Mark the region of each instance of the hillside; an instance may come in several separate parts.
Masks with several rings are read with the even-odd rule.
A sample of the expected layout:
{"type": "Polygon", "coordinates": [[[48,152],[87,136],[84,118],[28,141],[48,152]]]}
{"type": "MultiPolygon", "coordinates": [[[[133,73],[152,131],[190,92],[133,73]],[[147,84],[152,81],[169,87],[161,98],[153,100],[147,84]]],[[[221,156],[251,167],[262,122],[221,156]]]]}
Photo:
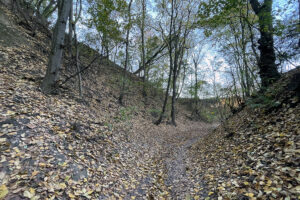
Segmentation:
{"type": "Polygon", "coordinates": [[[214,199],[299,199],[300,191],[299,166],[300,150],[300,108],[299,104],[300,80],[300,67],[287,73],[277,82],[266,91],[265,94],[260,94],[252,99],[250,103],[240,112],[234,115],[227,120],[225,126],[220,127],[211,134],[205,137],[192,147],[188,164],[195,167],[190,169],[189,174],[192,180],[202,180],[202,182],[196,182],[195,187],[191,190],[198,191],[203,190],[203,181],[206,188],[205,194],[214,199]]]}
{"type": "MultiPolygon", "coordinates": [[[[49,30],[38,29],[34,35],[20,20],[4,6],[0,5],[0,199],[121,199],[219,199],[299,199],[300,195],[299,144],[300,122],[299,92],[300,68],[287,72],[265,92],[251,97],[241,111],[229,117],[223,125],[190,120],[193,99],[179,99],[177,106],[177,127],[169,124],[169,115],[158,127],[153,123],[157,118],[163,102],[163,92],[155,87],[149,87],[147,99],[142,94],[142,82],[140,78],[128,72],[129,82],[123,105],[118,102],[123,71],[121,67],[102,57],[94,50],[80,43],[80,61],[83,66],[91,66],[82,74],[83,84],[83,98],[78,95],[77,76],[64,83],[67,78],[77,72],[73,63],[65,54],[59,83],[63,83],[55,94],[46,95],[41,92],[40,85],[46,70],[51,39],[49,30]]],[[[206,108],[215,103],[214,98],[200,101],[206,108]]]]}

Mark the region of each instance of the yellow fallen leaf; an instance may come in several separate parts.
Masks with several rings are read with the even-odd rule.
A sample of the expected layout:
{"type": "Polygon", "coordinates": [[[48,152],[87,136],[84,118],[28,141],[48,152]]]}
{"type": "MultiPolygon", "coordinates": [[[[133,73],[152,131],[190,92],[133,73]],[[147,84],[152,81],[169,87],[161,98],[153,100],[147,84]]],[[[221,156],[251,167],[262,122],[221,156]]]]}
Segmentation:
{"type": "Polygon", "coordinates": [[[0,188],[0,199],[4,199],[4,198],[8,193],[9,192],[6,186],[5,185],[1,185],[0,188]]]}
{"type": "Polygon", "coordinates": [[[70,180],[71,176],[66,176],[64,180],[67,182],[70,180]]]}
{"type": "Polygon", "coordinates": [[[213,192],[209,192],[208,194],[209,196],[215,193],[213,192]]]}
{"type": "Polygon", "coordinates": [[[16,147],[12,148],[14,149],[16,153],[20,153],[20,150],[16,147]]]}
{"type": "Polygon", "coordinates": [[[8,110],[6,114],[9,115],[14,115],[15,113],[15,112],[8,110]]]}
{"type": "Polygon", "coordinates": [[[194,199],[196,200],[200,199],[200,196],[196,195],[195,197],[194,195],[194,199]]]}
{"type": "Polygon", "coordinates": [[[68,196],[71,198],[75,198],[76,196],[71,193],[68,193],[68,196]]]}
{"type": "Polygon", "coordinates": [[[66,167],[67,165],[67,163],[66,162],[58,164],[63,167],[66,167]]]}
{"type": "Polygon", "coordinates": [[[253,193],[246,193],[245,196],[252,197],[250,198],[254,197],[254,194],[253,193]]]}
{"type": "Polygon", "coordinates": [[[4,142],[2,143],[6,142],[6,138],[0,138],[0,143],[1,143],[4,142]]]}
{"type": "Polygon", "coordinates": [[[35,194],[35,189],[34,188],[30,188],[29,191],[31,194],[35,194]]]}
{"type": "Polygon", "coordinates": [[[40,171],[36,171],[36,170],[32,172],[31,178],[32,178],[38,174],[39,172],[40,171]]]}
{"type": "Polygon", "coordinates": [[[44,163],[39,163],[39,166],[42,167],[46,167],[46,164],[44,163]]]}
{"type": "Polygon", "coordinates": [[[245,181],[244,184],[245,185],[249,185],[249,182],[245,181]]]}
{"type": "Polygon", "coordinates": [[[60,189],[65,189],[67,187],[65,183],[60,183],[59,185],[60,189]]]}
{"type": "Polygon", "coordinates": [[[87,193],[88,194],[90,195],[91,194],[95,191],[92,190],[88,190],[87,193]]]}

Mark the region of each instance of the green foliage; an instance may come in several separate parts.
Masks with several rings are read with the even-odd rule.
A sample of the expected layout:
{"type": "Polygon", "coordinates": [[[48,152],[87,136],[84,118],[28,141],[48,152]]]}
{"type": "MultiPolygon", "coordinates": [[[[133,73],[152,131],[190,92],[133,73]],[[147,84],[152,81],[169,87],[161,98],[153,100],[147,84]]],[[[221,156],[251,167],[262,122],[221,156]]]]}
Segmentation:
{"type": "Polygon", "coordinates": [[[113,127],[113,124],[106,122],[105,121],[104,126],[107,126],[109,131],[112,131],[113,127]]]}
{"type": "Polygon", "coordinates": [[[154,108],[153,109],[149,109],[148,111],[151,115],[152,117],[157,118],[160,116],[161,110],[162,109],[158,109],[154,108]]]}
{"type": "Polygon", "coordinates": [[[188,93],[195,98],[199,98],[194,96],[196,95],[195,89],[197,89],[197,94],[199,91],[199,89],[200,91],[202,87],[208,84],[207,81],[201,80],[199,80],[199,81],[188,88],[188,93]]]}
{"type": "Polygon", "coordinates": [[[274,90],[271,92],[267,92],[264,94],[258,94],[254,95],[254,97],[247,100],[246,103],[249,106],[254,109],[257,108],[267,110],[267,111],[276,108],[281,105],[281,102],[277,101],[275,97],[275,94],[279,91],[274,90]]]}
{"type": "Polygon", "coordinates": [[[89,21],[88,23],[89,27],[95,26],[98,32],[102,33],[103,35],[103,43],[107,43],[111,40],[116,41],[120,41],[122,40],[121,36],[120,23],[117,17],[115,16],[121,16],[124,11],[125,11],[126,5],[126,1],[122,0],[95,0],[97,1],[92,1],[91,5],[88,11],[90,13],[92,17],[89,21]]]}
{"type": "Polygon", "coordinates": [[[202,110],[198,111],[198,116],[199,120],[209,123],[212,123],[217,120],[217,112],[209,109],[200,109],[202,110]]]}
{"type": "Polygon", "coordinates": [[[140,82],[140,86],[141,84],[144,88],[147,96],[149,95],[153,97],[155,97],[161,94],[163,94],[163,90],[162,85],[163,80],[161,79],[157,79],[159,80],[153,80],[144,82],[140,82]]]}
{"type": "Polygon", "coordinates": [[[119,113],[115,118],[116,121],[126,121],[131,120],[133,115],[134,115],[135,112],[136,114],[137,108],[134,106],[130,106],[128,107],[124,107],[119,110],[119,113]]]}

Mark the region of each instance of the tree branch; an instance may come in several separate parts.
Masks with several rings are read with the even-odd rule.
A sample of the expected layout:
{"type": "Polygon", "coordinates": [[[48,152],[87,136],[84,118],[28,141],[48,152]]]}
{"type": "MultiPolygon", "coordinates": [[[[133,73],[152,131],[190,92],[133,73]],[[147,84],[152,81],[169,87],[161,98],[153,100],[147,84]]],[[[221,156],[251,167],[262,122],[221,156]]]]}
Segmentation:
{"type": "Polygon", "coordinates": [[[257,16],[260,12],[261,8],[260,2],[259,4],[258,0],[250,0],[250,3],[253,9],[257,16]]]}

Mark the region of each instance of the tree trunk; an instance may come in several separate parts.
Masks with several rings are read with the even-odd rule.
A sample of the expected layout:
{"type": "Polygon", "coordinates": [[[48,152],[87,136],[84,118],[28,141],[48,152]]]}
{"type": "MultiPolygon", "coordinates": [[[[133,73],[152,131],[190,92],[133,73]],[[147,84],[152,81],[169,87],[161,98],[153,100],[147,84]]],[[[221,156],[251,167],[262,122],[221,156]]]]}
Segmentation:
{"type": "Polygon", "coordinates": [[[146,86],[145,79],[146,75],[145,58],[145,46],[144,31],[145,15],[146,9],[145,0],[142,0],[142,20],[141,29],[142,45],[142,67],[144,72],[143,81],[143,96],[146,96],[147,95],[146,90],[146,86]]]}
{"type": "Polygon", "coordinates": [[[69,0],[71,1],[71,8],[69,14],[69,27],[68,42],[68,52],[71,57],[72,57],[72,40],[73,24],[73,0],[69,0]]]}
{"type": "Polygon", "coordinates": [[[79,54],[78,43],[77,38],[76,29],[74,26],[74,34],[75,40],[76,56],[76,68],[78,75],[78,85],[80,97],[83,97],[82,86],[82,79],[81,74],[80,70],[81,71],[79,63],[79,54]]]}
{"type": "Polygon", "coordinates": [[[172,99],[171,110],[171,114],[172,124],[176,126],[175,116],[176,114],[175,106],[176,100],[176,90],[177,74],[178,74],[177,71],[177,65],[178,64],[174,63],[173,72],[173,90],[172,99]]]}
{"type": "Polygon", "coordinates": [[[170,61],[169,59],[170,64],[169,69],[169,73],[168,82],[166,90],[165,97],[161,113],[159,119],[154,123],[157,125],[159,125],[162,121],[166,108],[168,99],[170,86],[171,82],[173,67],[173,62],[172,39],[172,30],[173,26],[174,10],[174,1],[172,0],[171,3],[171,14],[169,30],[169,34],[168,43],[169,57],[170,61]]]}
{"type": "Polygon", "coordinates": [[[194,112],[197,116],[198,114],[198,98],[199,100],[198,95],[198,59],[197,61],[194,57],[193,62],[195,70],[194,72],[195,78],[194,94],[194,106],[195,106],[193,110],[193,114],[194,112]]]}
{"type": "Polygon", "coordinates": [[[61,66],[61,62],[63,53],[64,45],[65,34],[66,24],[71,7],[71,0],[62,0],[57,3],[59,4],[58,11],[58,17],[53,34],[51,49],[48,66],[45,77],[44,78],[41,87],[42,91],[46,94],[49,94],[54,91],[56,85],[59,77],[59,71],[61,66]]]}
{"type": "Polygon", "coordinates": [[[77,11],[78,7],[78,2],[77,0],[76,7],[76,17],[73,24],[74,36],[75,43],[76,55],[75,60],[76,58],[76,68],[78,75],[78,82],[79,94],[82,99],[83,95],[82,84],[82,79],[80,66],[79,61],[79,51],[77,38],[76,25],[76,24],[80,17],[81,13],[81,4],[82,4],[81,0],[80,0],[80,4],[79,11],[77,11]]]}
{"type": "MultiPolygon", "coordinates": [[[[178,43],[179,38],[176,38],[175,41],[175,48],[174,52],[175,56],[174,56],[173,73],[173,77],[172,81],[173,81],[172,95],[171,112],[171,121],[174,126],[176,126],[175,116],[176,112],[175,108],[176,98],[176,85],[178,74],[177,69],[178,71],[178,63],[180,50],[177,50],[178,43]]],[[[177,37],[179,37],[178,35],[177,37]]]]}
{"type": "Polygon", "coordinates": [[[186,78],[186,65],[183,65],[183,75],[181,88],[177,91],[176,101],[179,99],[180,95],[181,94],[184,87],[185,80],[186,78]]]}
{"type": "Polygon", "coordinates": [[[264,0],[262,5],[256,0],[250,0],[250,3],[254,11],[259,18],[259,30],[261,35],[259,41],[258,40],[259,45],[260,55],[259,68],[260,72],[259,72],[263,88],[265,88],[275,81],[281,77],[277,69],[275,62],[276,58],[274,48],[273,32],[272,15],[272,6],[273,0],[264,0]]]}
{"type": "Polygon", "coordinates": [[[134,0],[130,0],[128,7],[128,21],[129,27],[127,28],[126,37],[125,57],[124,71],[123,75],[123,79],[122,86],[119,98],[119,102],[122,106],[123,103],[123,100],[125,92],[125,88],[127,75],[127,71],[129,59],[129,39],[131,19],[131,9],[132,1],[134,0]]]}
{"type": "MultiPolygon", "coordinates": [[[[162,121],[164,114],[165,113],[168,99],[170,86],[171,82],[172,72],[172,64],[170,64],[169,73],[168,82],[165,95],[164,101],[161,113],[159,119],[154,123],[157,125],[159,125],[162,121]]],[[[171,60],[170,63],[172,62],[171,60]]]]}

